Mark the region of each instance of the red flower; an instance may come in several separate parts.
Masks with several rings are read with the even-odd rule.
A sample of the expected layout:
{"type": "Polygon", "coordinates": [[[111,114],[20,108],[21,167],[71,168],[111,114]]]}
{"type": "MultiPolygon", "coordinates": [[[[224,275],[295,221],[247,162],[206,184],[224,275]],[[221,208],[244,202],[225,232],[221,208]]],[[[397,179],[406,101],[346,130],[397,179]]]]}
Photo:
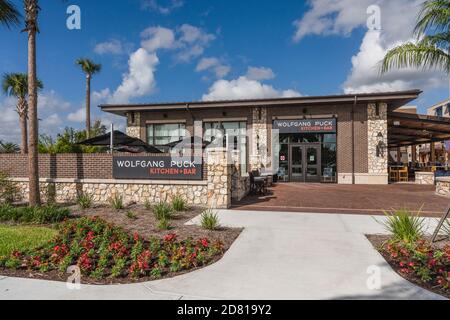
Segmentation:
{"type": "Polygon", "coordinates": [[[140,238],[138,233],[134,233],[133,237],[135,242],[138,242],[140,238]]]}
{"type": "Polygon", "coordinates": [[[164,237],[164,241],[167,242],[172,242],[176,240],[177,236],[178,235],[171,233],[173,234],[169,234],[164,237]]]}
{"type": "Polygon", "coordinates": [[[207,239],[205,237],[204,239],[200,239],[200,242],[203,247],[206,248],[209,246],[209,243],[207,239]]]}

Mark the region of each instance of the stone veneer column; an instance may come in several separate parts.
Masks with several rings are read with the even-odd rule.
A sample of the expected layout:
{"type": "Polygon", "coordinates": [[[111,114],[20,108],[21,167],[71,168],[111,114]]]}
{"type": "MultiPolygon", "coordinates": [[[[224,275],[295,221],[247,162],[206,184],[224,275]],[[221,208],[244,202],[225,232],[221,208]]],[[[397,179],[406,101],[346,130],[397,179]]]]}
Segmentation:
{"type": "Polygon", "coordinates": [[[132,117],[131,113],[127,113],[127,126],[126,133],[128,136],[141,139],[141,129],[140,125],[141,121],[141,114],[138,112],[134,112],[134,122],[132,122],[132,117]]]}
{"type": "Polygon", "coordinates": [[[378,115],[377,112],[377,108],[376,104],[368,104],[368,117],[367,121],[368,133],[368,175],[362,175],[357,179],[357,183],[362,184],[388,184],[388,120],[387,118],[388,108],[386,103],[379,103],[378,108],[378,115]],[[379,143],[379,132],[383,135],[384,150],[382,155],[377,156],[377,147],[379,143]]]}
{"type": "Polygon", "coordinates": [[[257,170],[263,168],[267,163],[268,133],[268,129],[267,108],[263,107],[256,107],[251,111],[253,112],[252,133],[251,149],[250,162],[251,170],[257,170]]]}
{"type": "Polygon", "coordinates": [[[228,154],[225,149],[211,149],[207,151],[206,157],[207,173],[207,206],[211,208],[218,209],[229,208],[231,205],[232,194],[231,187],[232,189],[231,183],[232,165],[229,159],[228,154]]]}

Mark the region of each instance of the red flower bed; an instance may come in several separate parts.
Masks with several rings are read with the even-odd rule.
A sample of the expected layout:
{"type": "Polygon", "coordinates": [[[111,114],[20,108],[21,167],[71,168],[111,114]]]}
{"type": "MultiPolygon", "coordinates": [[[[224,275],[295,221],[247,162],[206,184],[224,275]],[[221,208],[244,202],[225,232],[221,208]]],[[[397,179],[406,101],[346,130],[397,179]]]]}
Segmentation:
{"type": "Polygon", "coordinates": [[[412,244],[396,241],[388,241],[383,247],[383,252],[397,268],[400,273],[407,277],[411,277],[427,284],[432,287],[436,287],[446,292],[450,292],[450,245],[440,249],[433,248],[426,240],[420,240],[412,244]]]}
{"type": "Polygon", "coordinates": [[[223,253],[223,247],[220,241],[212,244],[206,239],[195,240],[191,239],[179,241],[176,234],[170,234],[161,239],[154,238],[147,241],[141,238],[138,234],[130,235],[123,230],[97,218],[82,218],[77,220],[64,222],[60,227],[59,235],[42,248],[28,252],[13,252],[9,257],[0,257],[0,268],[45,272],[56,271],[65,273],[68,267],[74,265],[79,266],[83,275],[90,278],[100,279],[113,278],[139,278],[144,277],[159,278],[169,273],[175,273],[205,265],[223,253]]]}

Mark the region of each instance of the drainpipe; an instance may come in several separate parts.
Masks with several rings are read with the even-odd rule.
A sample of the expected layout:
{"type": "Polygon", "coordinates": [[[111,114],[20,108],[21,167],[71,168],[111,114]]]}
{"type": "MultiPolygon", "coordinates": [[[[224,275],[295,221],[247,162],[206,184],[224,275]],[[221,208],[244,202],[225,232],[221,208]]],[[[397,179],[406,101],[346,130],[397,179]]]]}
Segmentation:
{"type": "Polygon", "coordinates": [[[355,107],[357,106],[358,100],[358,96],[355,95],[354,102],[351,113],[352,141],[352,183],[354,186],[355,182],[355,135],[354,128],[355,130],[354,122],[355,118],[354,120],[355,107]]]}

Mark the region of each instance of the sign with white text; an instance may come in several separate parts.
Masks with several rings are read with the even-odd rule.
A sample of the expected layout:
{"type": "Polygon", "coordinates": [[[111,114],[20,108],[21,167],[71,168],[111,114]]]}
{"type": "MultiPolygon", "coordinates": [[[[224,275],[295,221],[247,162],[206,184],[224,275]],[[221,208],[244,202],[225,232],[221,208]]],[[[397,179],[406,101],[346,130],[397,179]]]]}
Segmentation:
{"type": "Polygon", "coordinates": [[[154,156],[150,157],[124,156],[118,156],[113,158],[113,175],[115,179],[132,179],[155,180],[202,180],[203,176],[203,165],[192,160],[180,159],[176,159],[169,156],[154,156]]]}
{"type": "Polygon", "coordinates": [[[279,134],[312,133],[328,133],[332,134],[337,132],[337,123],[336,119],[306,119],[302,120],[278,120],[274,121],[273,128],[279,130],[279,134]]]}

